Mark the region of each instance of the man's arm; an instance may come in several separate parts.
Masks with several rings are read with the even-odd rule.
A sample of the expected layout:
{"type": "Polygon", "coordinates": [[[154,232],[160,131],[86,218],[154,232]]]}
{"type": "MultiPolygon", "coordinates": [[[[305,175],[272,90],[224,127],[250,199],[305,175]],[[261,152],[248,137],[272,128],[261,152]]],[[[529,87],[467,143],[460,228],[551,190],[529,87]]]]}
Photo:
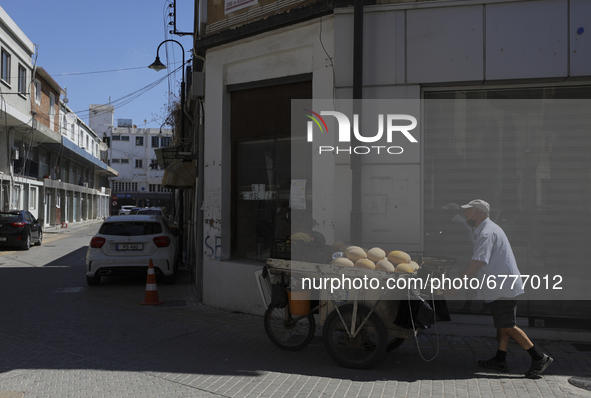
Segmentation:
{"type": "MultiPolygon", "coordinates": [[[[476,260],[471,260],[468,265],[461,278],[467,277],[469,279],[474,277],[477,273],[480,268],[486,264],[485,262],[476,260]]],[[[446,291],[446,294],[454,295],[455,293],[458,289],[453,288],[451,289],[446,291]]]]}
{"type": "Polygon", "coordinates": [[[462,279],[465,275],[468,278],[473,278],[477,273],[480,268],[486,264],[485,262],[476,260],[471,260],[468,265],[462,276],[462,279]]]}

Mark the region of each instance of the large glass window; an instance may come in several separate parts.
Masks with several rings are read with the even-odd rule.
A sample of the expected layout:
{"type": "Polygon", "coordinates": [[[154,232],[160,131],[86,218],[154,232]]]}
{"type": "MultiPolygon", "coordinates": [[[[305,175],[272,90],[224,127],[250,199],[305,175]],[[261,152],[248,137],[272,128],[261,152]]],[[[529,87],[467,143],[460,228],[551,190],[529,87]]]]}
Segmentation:
{"type": "Polygon", "coordinates": [[[232,230],[230,256],[242,259],[264,262],[269,257],[274,241],[289,238],[293,224],[292,215],[298,215],[298,222],[307,217],[301,212],[292,211],[289,203],[292,174],[291,163],[292,145],[296,145],[291,137],[291,100],[297,98],[312,98],[312,86],[309,79],[293,83],[265,85],[253,88],[231,88],[231,113],[232,167],[232,230]],[[262,108],[267,112],[263,122],[257,116],[262,108]]]}
{"type": "Polygon", "coordinates": [[[238,169],[237,180],[237,230],[236,234],[237,242],[237,257],[242,258],[263,261],[269,256],[271,245],[275,238],[287,238],[290,234],[290,216],[289,203],[291,147],[289,139],[279,139],[238,143],[237,163],[242,166],[238,169]]]}

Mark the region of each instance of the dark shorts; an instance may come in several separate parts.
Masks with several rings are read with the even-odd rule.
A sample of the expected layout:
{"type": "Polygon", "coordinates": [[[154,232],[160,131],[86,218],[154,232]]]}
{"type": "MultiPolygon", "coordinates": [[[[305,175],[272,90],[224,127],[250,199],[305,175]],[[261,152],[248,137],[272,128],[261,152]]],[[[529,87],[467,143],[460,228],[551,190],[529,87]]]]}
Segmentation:
{"type": "Polygon", "coordinates": [[[516,326],[516,320],[517,300],[513,299],[505,299],[501,298],[494,301],[490,303],[491,313],[493,317],[494,327],[498,329],[501,328],[508,328],[516,326]]]}

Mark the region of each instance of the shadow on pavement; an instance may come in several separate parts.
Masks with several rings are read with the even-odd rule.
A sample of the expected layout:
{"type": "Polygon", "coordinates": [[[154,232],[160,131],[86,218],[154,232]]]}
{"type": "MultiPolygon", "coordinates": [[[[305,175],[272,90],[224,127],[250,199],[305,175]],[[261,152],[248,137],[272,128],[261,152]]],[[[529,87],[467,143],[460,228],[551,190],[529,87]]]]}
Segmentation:
{"type": "MultiPolygon", "coordinates": [[[[86,248],[82,248],[39,268],[0,268],[0,320],[0,380],[20,369],[100,369],[152,373],[165,378],[180,374],[198,376],[203,374],[252,377],[271,372],[358,381],[396,380],[410,382],[429,379],[433,381],[485,379],[518,379],[529,368],[529,357],[516,346],[511,346],[508,359],[512,374],[486,373],[476,367],[476,360],[491,357],[497,347],[482,343],[479,348],[470,347],[468,338],[442,338],[445,343],[435,360],[424,362],[412,340],[406,342],[371,370],[342,369],[331,360],[318,336],[303,350],[295,352],[282,351],[274,346],[265,335],[262,317],[225,311],[196,303],[188,271],[182,271],[175,286],[158,284],[160,299],[185,301],[185,306],[144,307],[138,304],[144,297],[145,279],[140,277],[112,278],[98,286],[86,287],[84,263],[78,261],[86,248]]],[[[588,363],[591,353],[583,353],[569,360],[573,352],[568,352],[568,343],[556,346],[555,362],[547,371],[548,375],[585,375],[579,362],[588,363]]],[[[435,351],[434,337],[421,336],[420,341],[425,358],[431,358],[435,351]]]]}

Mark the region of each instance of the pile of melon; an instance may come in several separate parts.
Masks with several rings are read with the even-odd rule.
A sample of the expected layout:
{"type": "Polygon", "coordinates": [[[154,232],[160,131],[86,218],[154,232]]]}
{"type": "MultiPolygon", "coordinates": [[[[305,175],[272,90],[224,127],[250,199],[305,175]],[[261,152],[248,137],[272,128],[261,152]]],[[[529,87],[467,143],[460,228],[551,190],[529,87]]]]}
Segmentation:
{"type": "Polygon", "coordinates": [[[407,273],[414,273],[419,269],[419,265],[414,261],[412,261],[410,255],[402,251],[395,250],[388,253],[382,249],[377,247],[367,250],[357,246],[346,246],[340,247],[340,251],[344,253],[346,257],[332,259],[331,264],[335,264],[343,266],[360,268],[390,272],[407,273]]]}

